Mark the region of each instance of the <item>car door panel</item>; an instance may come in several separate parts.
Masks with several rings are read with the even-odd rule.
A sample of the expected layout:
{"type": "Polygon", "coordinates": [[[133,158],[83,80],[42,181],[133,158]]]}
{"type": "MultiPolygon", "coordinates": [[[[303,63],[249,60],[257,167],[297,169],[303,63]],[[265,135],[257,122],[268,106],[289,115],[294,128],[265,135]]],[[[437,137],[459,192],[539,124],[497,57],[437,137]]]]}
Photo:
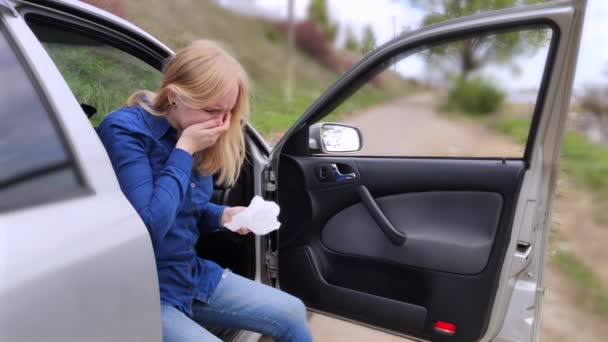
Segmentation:
{"type": "MultiPolygon", "coordinates": [[[[281,288],[289,292],[295,293],[310,306],[317,310],[325,311],[345,316],[374,325],[380,325],[396,331],[403,330],[411,332],[419,332],[423,330],[427,315],[427,308],[410,302],[389,298],[383,295],[376,295],[367,289],[360,289],[335,282],[323,275],[324,270],[323,262],[346,261],[344,260],[328,260],[319,258],[319,254],[312,245],[290,249],[286,254],[282,253],[280,259],[281,272],[286,272],[285,277],[291,280],[287,283],[281,283],[281,288]],[[370,305],[377,309],[370,315],[369,311],[370,305]],[[319,303],[313,306],[309,303],[319,303]]],[[[344,274],[335,274],[338,278],[343,279],[344,274]]]]}
{"type": "Polygon", "coordinates": [[[427,322],[426,315],[453,323],[471,335],[461,335],[464,340],[471,340],[479,335],[492,306],[490,293],[496,290],[504,249],[504,241],[509,239],[515,199],[525,166],[523,161],[408,159],[324,157],[322,163],[356,165],[357,180],[349,184],[320,182],[317,175],[319,159],[312,157],[290,156],[281,159],[281,178],[306,180],[301,184],[290,183],[280,187],[278,195],[281,199],[283,228],[280,237],[281,288],[307,299],[308,305],[323,311],[336,311],[347,317],[360,318],[362,308],[374,307],[373,313],[365,312],[367,322],[393,322],[385,326],[392,330],[409,333],[432,329],[432,322],[427,322]],[[361,201],[357,189],[360,185],[367,187],[381,209],[396,228],[408,235],[403,246],[396,246],[385,236],[361,201]],[[467,308],[468,314],[464,316],[452,307],[467,308]],[[360,308],[352,303],[364,303],[360,308]],[[451,177],[444,177],[448,169],[451,177]]]}
{"type": "Polygon", "coordinates": [[[498,226],[502,205],[502,198],[499,194],[490,192],[456,191],[431,191],[425,192],[400,194],[381,197],[375,199],[381,211],[394,226],[398,230],[407,234],[407,245],[397,245],[388,239],[374,219],[368,208],[361,203],[349,207],[332,216],[321,231],[321,242],[331,251],[348,255],[379,260],[439,271],[463,274],[475,274],[481,272],[487,264],[498,226]]]}

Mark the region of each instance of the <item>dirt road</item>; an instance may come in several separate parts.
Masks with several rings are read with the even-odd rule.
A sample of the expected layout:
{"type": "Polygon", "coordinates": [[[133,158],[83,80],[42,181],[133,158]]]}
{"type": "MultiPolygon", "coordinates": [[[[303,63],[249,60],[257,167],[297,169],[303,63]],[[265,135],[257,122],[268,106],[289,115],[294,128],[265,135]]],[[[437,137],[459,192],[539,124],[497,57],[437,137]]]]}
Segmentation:
{"type": "Polygon", "coordinates": [[[480,157],[497,155],[501,157],[520,157],[523,149],[518,145],[498,135],[493,131],[479,124],[472,121],[458,119],[451,120],[438,113],[437,106],[433,105],[436,101],[431,94],[421,94],[405,98],[350,116],[341,122],[355,126],[361,129],[364,141],[364,149],[359,153],[365,155],[426,156],[447,156],[454,157],[459,156],[480,157]]]}

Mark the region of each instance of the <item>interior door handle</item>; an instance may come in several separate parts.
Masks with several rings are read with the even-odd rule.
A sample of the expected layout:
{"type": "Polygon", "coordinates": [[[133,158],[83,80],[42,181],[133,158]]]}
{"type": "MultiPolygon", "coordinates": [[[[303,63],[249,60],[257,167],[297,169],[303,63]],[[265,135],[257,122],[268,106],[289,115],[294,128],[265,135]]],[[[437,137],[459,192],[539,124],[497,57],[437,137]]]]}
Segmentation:
{"type": "Polygon", "coordinates": [[[329,163],[325,162],[323,163],[319,163],[315,168],[315,173],[317,178],[320,182],[327,183],[337,183],[352,182],[357,178],[357,174],[355,170],[352,166],[348,164],[336,163],[329,163]]]}
{"type": "Polygon", "coordinates": [[[388,239],[395,245],[399,246],[404,245],[407,239],[407,235],[404,233],[396,229],[381,210],[369,191],[364,185],[357,186],[357,191],[363,204],[379,226],[388,239]]]}
{"type": "Polygon", "coordinates": [[[337,164],[331,164],[332,172],[333,175],[336,182],[343,182],[352,180],[356,179],[356,173],[353,172],[351,173],[342,174],[339,170],[337,164]]]}

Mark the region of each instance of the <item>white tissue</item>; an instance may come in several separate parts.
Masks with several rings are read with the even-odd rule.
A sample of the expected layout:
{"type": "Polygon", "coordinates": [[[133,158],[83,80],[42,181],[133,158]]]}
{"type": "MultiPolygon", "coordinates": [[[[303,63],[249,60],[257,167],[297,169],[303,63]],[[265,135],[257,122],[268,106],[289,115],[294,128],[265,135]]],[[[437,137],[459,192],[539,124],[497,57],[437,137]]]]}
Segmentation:
{"type": "Polygon", "coordinates": [[[226,228],[234,232],[242,228],[246,228],[257,235],[264,235],[280,227],[280,223],[277,219],[280,209],[278,205],[271,201],[265,201],[259,196],[255,196],[252,200],[250,204],[246,209],[232,217],[231,221],[225,224],[226,228]]]}

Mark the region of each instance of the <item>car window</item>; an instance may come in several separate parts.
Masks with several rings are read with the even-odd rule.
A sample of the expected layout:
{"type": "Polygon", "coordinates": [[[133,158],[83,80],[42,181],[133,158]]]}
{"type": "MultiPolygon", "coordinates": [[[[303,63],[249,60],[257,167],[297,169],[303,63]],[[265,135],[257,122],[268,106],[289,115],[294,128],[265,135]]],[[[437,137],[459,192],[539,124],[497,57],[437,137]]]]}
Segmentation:
{"type": "Polygon", "coordinates": [[[535,27],[526,27],[516,31],[502,31],[483,33],[421,47],[394,59],[362,88],[342,103],[325,118],[323,122],[336,122],[356,127],[362,132],[363,149],[355,154],[370,156],[459,157],[523,158],[551,44],[552,30],[546,26],[535,27]]]}
{"type": "Polygon", "coordinates": [[[128,98],[134,91],[142,89],[155,91],[159,87],[161,78],[160,72],[140,59],[101,40],[95,39],[92,35],[80,33],[71,29],[40,23],[28,22],[31,28],[48,52],[79,102],[94,107],[98,113],[91,117],[92,125],[97,126],[105,116],[114,110],[124,106],[128,98]]]}
{"type": "Polygon", "coordinates": [[[3,32],[0,31],[0,79],[5,81],[10,80],[10,86],[2,87],[0,94],[0,162],[0,211],[54,200],[64,197],[81,188],[78,179],[75,167],[57,129],[52,120],[51,116],[14,49],[3,32]]]}

